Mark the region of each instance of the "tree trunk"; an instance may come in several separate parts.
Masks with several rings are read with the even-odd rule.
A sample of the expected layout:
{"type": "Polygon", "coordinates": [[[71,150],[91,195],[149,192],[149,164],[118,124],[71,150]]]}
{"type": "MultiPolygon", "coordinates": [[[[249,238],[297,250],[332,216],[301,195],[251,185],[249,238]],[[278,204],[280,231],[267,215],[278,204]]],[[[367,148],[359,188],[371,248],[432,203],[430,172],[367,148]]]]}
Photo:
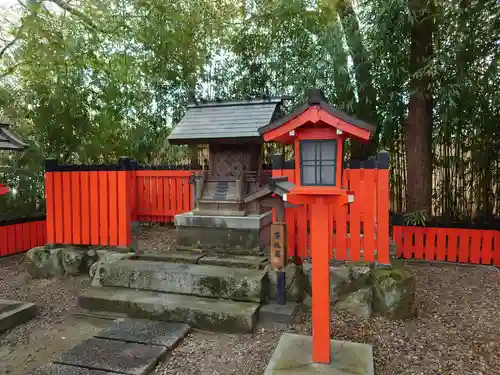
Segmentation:
{"type": "MultiPolygon", "coordinates": [[[[356,111],[356,116],[360,119],[376,126],[378,125],[376,102],[376,91],[373,85],[372,76],[372,66],[369,55],[363,44],[363,41],[358,20],[350,0],[345,0],[340,2],[337,9],[345,35],[350,54],[354,64],[355,72],[356,87],[358,95],[358,101],[356,111]]],[[[378,132],[377,132],[369,144],[352,141],[351,154],[352,159],[365,160],[376,153],[377,143],[378,132]]]]}
{"type": "Polygon", "coordinates": [[[411,12],[417,16],[411,30],[410,65],[410,81],[409,85],[410,93],[405,143],[407,156],[407,197],[408,211],[426,210],[431,215],[432,195],[432,127],[433,101],[430,86],[431,76],[426,73],[421,74],[422,70],[432,57],[433,53],[432,43],[434,23],[432,19],[432,14],[429,3],[425,0],[409,0],[409,7],[411,12]]]}

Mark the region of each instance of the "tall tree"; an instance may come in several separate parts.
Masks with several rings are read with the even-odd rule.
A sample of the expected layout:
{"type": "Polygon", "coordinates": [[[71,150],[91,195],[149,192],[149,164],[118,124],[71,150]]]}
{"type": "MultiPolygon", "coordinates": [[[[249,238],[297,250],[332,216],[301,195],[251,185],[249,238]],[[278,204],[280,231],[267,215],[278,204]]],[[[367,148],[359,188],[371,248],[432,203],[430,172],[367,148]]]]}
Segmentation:
{"type": "Polygon", "coordinates": [[[407,206],[409,211],[426,210],[431,212],[432,194],[432,138],[433,100],[431,88],[431,76],[428,65],[433,57],[433,35],[434,29],[433,12],[431,8],[431,0],[409,0],[408,5],[413,22],[411,29],[410,64],[410,73],[408,115],[406,128],[407,178],[407,206]]]}
{"type": "Polygon", "coordinates": [[[336,6],[344,31],[345,37],[351,58],[354,66],[356,89],[358,98],[356,112],[356,116],[360,119],[377,126],[377,130],[376,135],[369,144],[361,144],[357,141],[353,141],[351,147],[351,158],[359,160],[365,160],[369,157],[375,154],[378,142],[378,136],[380,128],[377,113],[377,103],[376,90],[373,83],[371,58],[364,42],[358,19],[351,0],[340,0],[336,6]]]}

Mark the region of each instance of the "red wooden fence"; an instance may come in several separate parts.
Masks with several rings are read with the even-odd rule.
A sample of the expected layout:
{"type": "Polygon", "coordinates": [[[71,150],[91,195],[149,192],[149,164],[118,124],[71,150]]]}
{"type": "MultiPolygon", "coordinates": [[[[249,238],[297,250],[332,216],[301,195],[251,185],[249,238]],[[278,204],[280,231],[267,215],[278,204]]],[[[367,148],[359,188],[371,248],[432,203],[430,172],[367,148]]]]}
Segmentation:
{"type": "Polygon", "coordinates": [[[500,267],[500,231],[490,230],[447,228],[419,227],[405,226],[393,226],[393,236],[397,249],[397,256],[402,258],[409,259],[466,263],[490,265],[493,264],[500,267]]]}
{"type": "Polygon", "coordinates": [[[180,213],[191,211],[193,204],[193,187],[189,183],[189,177],[196,171],[184,170],[138,170],[133,173],[132,197],[132,216],[134,221],[145,222],[174,222],[174,216],[180,213]]]}
{"type": "Polygon", "coordinates": [[[131,242],[131,230],[130,179],[130,173],[122,161],[118,165],[76,166],[70,166],[58,165],[54,160],[47,160],[46,165],[45,184],[47,228],[47,243],[54,244],[97,245],[127,247],[131,242]]]}
{"type": "Polygon", "coordinates": [[[41,218],[36,219],[26,219],[26,221],[20,220],[5,222],[0,222],[0,257],[14,254],[24,252],[36,246],[41,246],[46,244],[46,230],[45,219],[41,218]]]}
{"type": "MultiPolygon", "coordinates": [[[[326,233],[331,251],[330,258],[337,260],[361,261],[372,262],[376,260],[380,263],[385,264],[389,263],[389,169],[345,169],[343,176],[343,185],[353,191],[355,196],[353,203],[340,208],[335,212],[333,207],[330,207],[330,231],[326,233]]],[[[310,210],[307,205],[300,208],[286,209],[285,215],[287,226],[289,255],[296,255],[301,257],[309,255],[311,237],[309,232],[310,210]]],[[[295,170],[273,170],[273,176],[287,176],[290,182],[295,182],[295,170]]]]}
{"type": "MultiPolygon", "coordinates": [[[[47,233],[48,243],[92,245],[129,246],[131,239],[131,222],[172,222],[174,215],[192,210],[193,198],[193,187],[189,183],[189,176],[197,171],[183,170],[135,169],[128,159],[122,159],[119,165],[69,166],[59,165],[53,161],[48,161],[46,167],[47,233]]],[[[334,212],[330,207],[330,231],[326,234],[332,251],[330,255],[331,259],[389,263],[389,169],[344,169],[343,184],[355,193],[355,202],[334,212]]],[[[310,239],[309,228],[309,208],[305,206],[286,210],[286,221],[288,225],[288,243],[290,255],[305,256],[309,254],[310,239]]],[[[273,176],[287,175],[290,181],[294,182],[294,170],[273,170],[273,176]]]]}

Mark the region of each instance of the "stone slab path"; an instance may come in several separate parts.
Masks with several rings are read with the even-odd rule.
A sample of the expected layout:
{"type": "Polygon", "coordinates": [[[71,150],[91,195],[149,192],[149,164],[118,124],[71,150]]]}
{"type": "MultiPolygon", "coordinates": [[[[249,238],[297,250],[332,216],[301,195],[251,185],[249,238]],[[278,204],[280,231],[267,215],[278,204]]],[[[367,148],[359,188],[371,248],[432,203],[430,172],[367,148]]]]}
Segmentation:
{"type": "Polygon", "coordinates": [[[159,345],[171,349],[190,331],[190,327],[186,324],[180,323],[153,321],[138,319],[132,319],[129,318],[125,319],[116,319],[110,327],[99,332],[95,337],[100,338],[150,345],[159,345]]]}
{"type": "Polygon", "coordinates": [[[27,302],[0,299],[0,333],[4,332],[13,328],[20,324],[24,323],[34,317],[37,313],[37,308],[35,304],[27,302]]]}
{"type": "Polygon", "coordinates": [[[32,375],[101,375],[112,374],[145,375],[152,371],[160,359],[164,358],[168,353],[190,330],[189,326],[181,323],[157,322],[139,319],[122,318],[116,320],[107,328],[98,333],[94,337],[84,341],[62,354],[59,359],[36,370],[32,375]]]}
{"type": "Polygon", "coordinates": [[[46,365],[45,365],[40,368],[31,374],[34,375],[103,375],[118,374],[116,373],[108,372],[79,367],[67,365],[51,363],[46,365]]]}

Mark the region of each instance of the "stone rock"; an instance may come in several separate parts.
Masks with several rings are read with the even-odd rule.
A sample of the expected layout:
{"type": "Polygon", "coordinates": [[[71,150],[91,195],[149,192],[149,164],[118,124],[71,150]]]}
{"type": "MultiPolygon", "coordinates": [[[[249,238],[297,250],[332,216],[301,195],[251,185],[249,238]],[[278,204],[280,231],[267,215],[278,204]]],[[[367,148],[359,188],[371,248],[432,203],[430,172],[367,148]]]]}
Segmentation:
{"type": "Polygon", "coordinates": [[[372,307],[373,293],[371,287],[366,287],[349,294],[335,304],[335,308],[346,312],[357,317],[361,318],[366,319],[370,317],[372,312],[372,307]]]}
{"type": "Polygon", "coordinates": [[[370,283],[371,275],[371,271],[372,271],[371,267],[365,266],[352,266],[350,272],[350,276],[351,280],[358,288],[369,285],[370,283]]]}
{"type": "MultiPolygon", "coordinates": [[[[330,298],[332,303],[338,300],[352,289],[351,275],[351,271],[349,267],[345,265],[333,266],[333,264],[330,268],[330,298]]],[[[312,296],[312,263],[304,263],[302,267],[303,267],[303,272],[305,276],[306,282],[306,290],[308,294],[312,296]]]]}
{"type": "Polygon", "coordinates": [[[402,267],[394,268],[384,269],[375,269],[372,273],[372,277],[374,297],[373,305],[375,312],[393,319],[402,319],[412,317],[415,312],[414,304],[415,294],[415,281],[414,277],[409,271],[402,267]]]}
{"type": "Polygon", "coordinates": [[[77,247],[66,247],[61,250],[61,258],[63,267],[66,274],[71,275],[77,275],[84,272],[87,266],[86,259],[86,250],[75,248],[77,247]]]}
{"type": "Polygon", "coordinates": [[[91,281],[91,286],[101,286],[100,277],[102,272],[103,274],[111,263],[121,259],[125,259],[129,258],[135,254],[133,253],[127,253],[113,252],[106,250],[96,250],[98,260],[91,265],[89,269],[89,274],[91,281]],[[96,272],[99,270],[103,270],[104,271],[96,272]]]}
{"type": "Polygon", "coordinates": [[[64,268],[62,262],[62,248],[48,248],[44,246],[40,246],[29,250],[26,254],[25,258],[28,272],[34,278],[42,278],[59,277],[65,274],[64,268]]]}
{"type": "MultiPolygon", "coordinates": [[[[302,298],[304,291],[304,274],[303,274],[300,266],[289,262],[285,269],[285,276],[286,302],[299,302],[302,298]]],[[[269,282],[268,283],[268,295],[270,300],[276,300],[277,276],[278,272],[270,269],[270,265],[266,267],[269,282]]]]}

